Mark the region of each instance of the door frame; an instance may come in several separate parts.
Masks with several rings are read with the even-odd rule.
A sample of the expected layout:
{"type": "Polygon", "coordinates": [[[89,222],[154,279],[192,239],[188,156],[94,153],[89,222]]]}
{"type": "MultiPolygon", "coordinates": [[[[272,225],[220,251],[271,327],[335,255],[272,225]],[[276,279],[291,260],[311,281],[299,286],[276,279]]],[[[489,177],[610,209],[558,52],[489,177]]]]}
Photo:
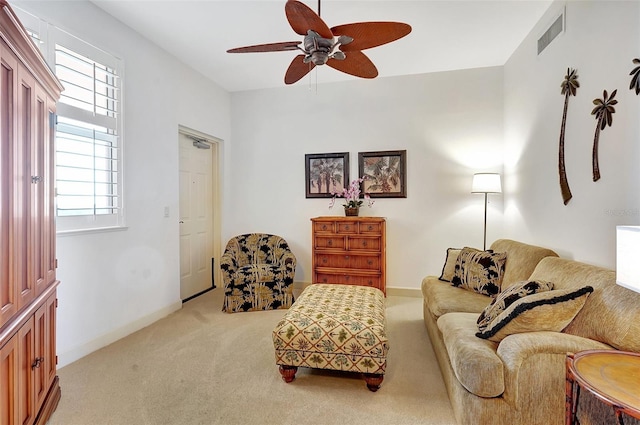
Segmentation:
{"type": "MultiPolygon", "coordinates": [[[[213,216],[213,257],[219,259],[215,263],[212,271],[214,278],[215,288],[222,288],[222,275],[220,269],[220,260],[222,253],[221,227],[222,201],[221,193],[222,159],[222,154],[223,140],[205,133],[190,128],[179,124],[177,143],[179,147],[180,142],[179,135],[181,134],[203,141],[211,146],[212,164],[213,165],[211,186],[213,193],[211,197],[213,204],[212,212],[213,216]]],[[[182,301],[184,302],[201,294],[195,294],[195,295],[182,301]]]]}

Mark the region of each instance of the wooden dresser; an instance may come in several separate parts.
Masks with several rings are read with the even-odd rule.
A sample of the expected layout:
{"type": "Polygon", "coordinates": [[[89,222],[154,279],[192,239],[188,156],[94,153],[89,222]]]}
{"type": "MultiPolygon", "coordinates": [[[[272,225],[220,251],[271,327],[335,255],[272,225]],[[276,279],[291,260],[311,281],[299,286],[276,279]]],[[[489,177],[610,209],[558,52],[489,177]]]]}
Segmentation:
{"type": "Polygon", "coordinates": [[[312,218],[312,253],[313,283],[322,283],[345,284],[367,286],[378,288],[386,294],[386,219],[378,217],[346,217],[330,216],[312,218]]]}
{"type": "Polygon", "coordinates": [[[45,424],[56,407],[61,395],[57,374],[56,337],[56,290],[58,283],[56,277],[54,203],[54,139],[55,107],[63,87],[48,67],[39,51],[5,0],[0,0],[0,425],[18,425],[45,424]]]}

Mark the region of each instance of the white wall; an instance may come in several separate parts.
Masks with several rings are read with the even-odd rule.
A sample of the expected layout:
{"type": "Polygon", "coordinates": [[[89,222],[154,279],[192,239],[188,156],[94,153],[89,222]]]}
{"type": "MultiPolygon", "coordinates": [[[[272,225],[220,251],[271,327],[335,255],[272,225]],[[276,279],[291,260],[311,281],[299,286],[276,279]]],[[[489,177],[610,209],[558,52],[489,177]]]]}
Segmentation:
{"type": "Polygon", "coordinates": [[[58,276],[62,283],[58,292],[58,347],[60,367],[145,325],[180,307],[179,280],[178,205],[178,126],[182,125],[225,140],[230,138],[230,97],[228,93],[88,2],[28,1],[12,3],[123,59],[125,67],[124,100],[124,140],[125,204],[128,229],[121,231],[57,237],[57,257],[59,261],[58,276]],[[169,206],[171,217],[164,218],[164,207],[169,206]]]}
{"type": "MultiPolygon", "coordinates": [[[[340,203],[328,210],[329,199],[305,199],[304,156],[309,153],[350,152],[350,178],[358,175],[358,152],[407,149],[407,199],[378,199],[371,209],[361,208],[361,215],[387,217],[387,287],[418,288],[425,274],[440,274],[447,246],[482,246],[484,196],[470,193],[472,174],[479,171],[502,171],[503,106],[502,67],[497,67],[394,78],[383,78],[322,85],[310,89],[307,80],[286,88],[232,93],[232,126],[233,144],[228,146],[228,165],[226,179],[232,189],[225,200],[225,239],[240,233],[259,231],[279,234],[289,241],[298,260],[295,281],[311,282],[311,217],[327,215],[345,215],[340,203]]],[[[502,196],[490,196],[488,243],[499,236],[502,196]]],[[[316,72],[338,72],[323,66],[316,72]]]]}
{"type": "Polygon", "coordinates": [[[592,1],[570,1],[555,3],[510,59],[504,68],[505,118],[505,234],[511,237],[552,248],[562,256],[615,269],[615,225],[620,224],[640,224],[640,98],[629,88],[632,59],[640,56],[640,2],[592,1]],[[569,100],[565,145],[566,168],[573,199],[565,207],[560,193],[558,173],[558,145],[564,98],[560,86],[568,67],[577,68],[580,85],[576,96],[569,100]],[[618,88],[613,125],[601,132],[599,152],[601,179],[597,182],[592,181],[591,155],[596,121],[591,114],[594,98],[601,98],[605,88],[609,93],[618,88]],[[536,41],[566,5],[566,32],[553,41],[540,56],[536,55],[536,41]]]}

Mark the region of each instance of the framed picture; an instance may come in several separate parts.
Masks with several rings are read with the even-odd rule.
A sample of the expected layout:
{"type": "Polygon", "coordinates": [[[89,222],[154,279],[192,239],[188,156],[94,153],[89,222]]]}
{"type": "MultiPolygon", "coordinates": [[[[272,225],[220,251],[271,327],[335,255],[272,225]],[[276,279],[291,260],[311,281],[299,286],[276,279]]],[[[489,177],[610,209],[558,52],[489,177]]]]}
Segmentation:
{"type": "Polygon", "coordinates": [[[317,154],[305,154],[305,178],[306,198],[332,198],[332,192],[343,190],[349,182],[349,152],[341,153],[317,154]]]}
{"type": "Polygon", "coordinates": [[[406,198],[406,150],[399,150],[397,151],[361,152],[358,154],[359,166],[359,177],[365,176],[362,191],[369,194],[371,198],[406,198]]]}

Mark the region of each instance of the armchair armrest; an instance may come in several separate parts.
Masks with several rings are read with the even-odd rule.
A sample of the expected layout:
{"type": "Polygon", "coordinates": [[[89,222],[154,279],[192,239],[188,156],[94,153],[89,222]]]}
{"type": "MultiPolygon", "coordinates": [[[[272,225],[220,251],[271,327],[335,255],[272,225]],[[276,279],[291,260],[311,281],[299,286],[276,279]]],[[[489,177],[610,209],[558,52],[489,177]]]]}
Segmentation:
{"type": "Polygon", "coordinates": [[[575,352],[592,349],[612,349],[612,347],[597,341],[565,333],[543,331],[545,332],[529,332],[510,335],[500,342],[497,351],[498,356],[502,359],[504,365],[505,383],[504,399],[512,406],[516,406],[520,395],[518,391],[536,391],[540,388],[545,388],[550,391],[553,389],[564,395],[565,365],[565,357],[568,352],[575,352]],[[558,381],[559,385],[555,385],[554,381],[558,381]]]}
{"type": "Polygon", "coordinates": [[[220,268],[222,272],[223,280],[225,288],[231,285],[233,281],[232,277],[238,269],[238,266],[234,256],[230,253],[226,252],[220,257],[220,268]]]}

